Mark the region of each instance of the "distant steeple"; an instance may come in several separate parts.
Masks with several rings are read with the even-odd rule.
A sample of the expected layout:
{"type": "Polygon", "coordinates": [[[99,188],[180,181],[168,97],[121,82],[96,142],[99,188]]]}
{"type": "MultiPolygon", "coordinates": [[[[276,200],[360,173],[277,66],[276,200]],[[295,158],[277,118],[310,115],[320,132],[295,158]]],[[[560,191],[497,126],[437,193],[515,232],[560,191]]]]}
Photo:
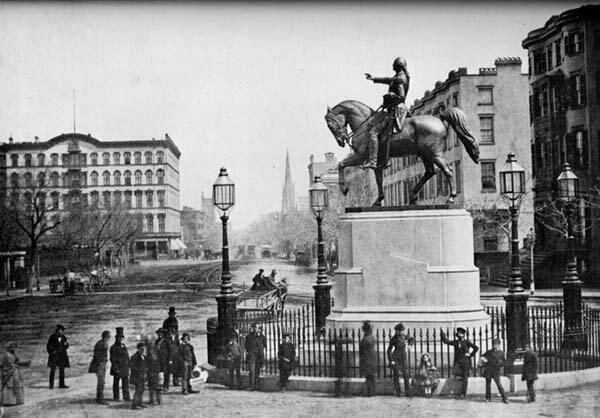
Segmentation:
{"type": "Polygon", "coordinates": [[[286,152],[286,166],[282,197],[282,206],[281,213],[287,213],[296,210],[296,203],[294,185],[292,181],[290,165],[289,158],[289,152],[286,152]]]}

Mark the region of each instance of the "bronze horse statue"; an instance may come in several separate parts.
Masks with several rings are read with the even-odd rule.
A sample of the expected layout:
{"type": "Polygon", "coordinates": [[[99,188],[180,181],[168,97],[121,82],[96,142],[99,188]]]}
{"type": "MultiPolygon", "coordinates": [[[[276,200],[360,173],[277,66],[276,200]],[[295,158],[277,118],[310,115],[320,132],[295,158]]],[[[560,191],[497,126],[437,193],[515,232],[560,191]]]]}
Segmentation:
{"type": "MultiPolygon", "coordinates": [[[[477,164],[479,160],[479,146],[468,125],[464,112],[458,108],[449,108],[437,116],[423,115],[405,118],[400,133],[395,133],[388,139],[389,143],[380,142],[378,161],[386,163],[387,158],[401,157],[412,155],[420,157],[425,167],[425,172],[411,192],[410,204],[417,202],[419,191],[436,172],[435,165],[443,172],[450,187],[450,194],[446,203],[453,203],[457,193],[452,166],[444,156],[445,146],[450,127],[454,130],[471,158],[477,164]]],[[[361,102],[354,100],[346,100],[327,110],[325,117],[328,127],[340,147],[344,147],[347,142],[353,151],[338,164],[339,182],[342,193],[346,195],[349,191],[344,181],[344,168],[362,165],[368,158],[367,142],[372,120],[378,120],[373,109],[361,102]],[[348,134],[347,125],[352,133],[348,134]]],[[[378,197],[372,206],[380,206],[385,196],[383,188],[383,167],[380,163],[374,172],[378,190],[378,197]]]]}

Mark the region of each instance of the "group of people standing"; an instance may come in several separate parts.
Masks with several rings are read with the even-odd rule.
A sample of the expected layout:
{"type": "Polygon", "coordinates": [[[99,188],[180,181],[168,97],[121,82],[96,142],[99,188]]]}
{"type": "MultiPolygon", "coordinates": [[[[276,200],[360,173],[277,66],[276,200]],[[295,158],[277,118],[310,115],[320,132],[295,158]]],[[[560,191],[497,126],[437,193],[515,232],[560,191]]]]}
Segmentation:
{"type": "Polygon", "coordinates": [[[111,336],[110,331],[103,331],[100,340],[95,344],[93,357],[89,369],[89,373],[95,373],[97,377],[96,403],[101,404],[107,404],[104,398],[105,379],[107,362],[111,362],[110,373],[113,377],[113,401],[119,401],[121,392],[124,401],[132,401],[132,409],[144,408],[143,395],[146,384],[148,388],[150,405],[162,403],[161,393],[169,390],[169,383],[172,376],[174,386],[181,384],[181,390],[184,395],[198,392],[192,389],[190,381],[193,369],[197,363],[193,347],[190,343],[190,335],[184,332],[179,339],[179,329],[175,308],[171,307],[169,311],[169,317],[164,321],[163,326],[156,331],[157,338],[150,334],[136,344],[136,351],[130,358],[125,342],[124,328],[120,327],[116,328],[115,342],[109,347],[111,336]],[[135,389],[132,399],[129,390],[131,384],[135,389]]]}
{"type": "MultiPolygon", "coordinates": [[[[414,344],[414,340],[406,334],[404,325],[400,323],[395,326],[395,334],[390,340],[386,353],[392,373],[392,378],[396,396],[401,396],[400,375],[403,379],[405,395],[409,397],[416,394],[428,397],[434,392],[439,384],[440,375],[438,370],[432,362],[431,356],[427,353],[422,354],[411,383],[409,375],[409,367],[408,352],[414,344]]],[[[462,398],[466,397],[470,372],[472,365],[472,359],[479,350],[478,346],[466,338],[466,329],[457,326],[454,340],[450,340],[442,330],[441,335],[442,343],[454,347],[453,375],[461,381],[458,397],[462,398]]],[[[482,369],[482,375],[486,381],[485,401],[491,402],[491,381],[495,382],[504,403],[509,403],[507,396],[500,379],[502,369],[506,364],[506,357],[501,348],[501,339],[493,338],[492,348],[484,353],[480,358],[479,365],[482,369]]],[[[372,396],[375,392],[375,378],[378,366],[376,341],[369,321],[365,321],[362,327],[363,335],[359,346],[361,375],[365,377],[366,389],[367,396],[372,396]]],[[[537,355],[527,344],[524,360],[522,380],[527,382],[527,402],[535,402],[534,382],[537,378],[537,355]]]]}

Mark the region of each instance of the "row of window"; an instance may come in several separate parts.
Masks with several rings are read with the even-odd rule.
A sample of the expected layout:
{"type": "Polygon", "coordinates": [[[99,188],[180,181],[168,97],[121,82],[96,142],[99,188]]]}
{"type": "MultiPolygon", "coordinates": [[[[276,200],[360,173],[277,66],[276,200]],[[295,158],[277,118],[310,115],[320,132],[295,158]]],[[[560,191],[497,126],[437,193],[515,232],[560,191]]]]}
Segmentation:
{"type": "MultiPolygon", "coordinates": [[[[112,164],[115,165],[126,164],[124,165],[135,164],[140,165],[143,160],[144,164],[153,164],[154,160],[154,154],[150,151],[144,152],[144,159],[142,160],[142,152],[124,152],[121,160],[121,152],[112,152],[112,164]]],[[[83,166],[87,165],[87,154],[71,153],[71,154],[61,154],[62,165],[66,167],[73,166],[83,166]]],[[[101,157],[102,165],[111,165],[111,154],[107,152],[100,154],[94,152],[89,154],[90,160],[90,165],[94,166],[99,165],[99,157],[101,157]]],[[[29,167],[33,166],[33,155],[28,153],[23,155],[23,163],[25,167],[29,167]]],[[[53,152],[50,156],[50,166],[59,166],[59,154],[53,152]]],[[[40,152],[37,156],[37,166],[41,167],[46,165],[46,155],[40,152]]],[[[10,154],[11,163],[11,167],[19,167],[19,154],[10,154]]],[[[164,151],[156,151],[156,163],[160,164],[164,163],[164,151]]],[[[6,167],[6,155],[0,155],[0,167],[6,167]]]]}
{"type": "Polygon", "coordinates": [[[536,142],[532,146],[532,155],[533,175],[537,178],[544,178],[555,179],[563,163],[567,162],[575,169],[587,169],[590,163],[589,156],[589,143],[587,130],[581,127],[574,127],[571,132],[566,134],[564,138],[555,138],[545,142],[541,137],[536,138],[536,142]]]}
{"type": "MultiPolygon", "coordinates": [[[[540,117],[562,113],[567,107],[574,108],[586,105],[586,81],[585,74],[575,74],[566,79],[566,83],[544,83],[533,88],[532,94],[529,99],[530,101],[530,116],[531,120],[540,117]]],[[[600,89],[599,91],[599,101],[600,99],[600,89]]]]}
{"type": "Polygon", "coordinates": [[[560,65],[563,61],[563,47],[565,56],[572,56],[584,52],[584,34],[582,29],[576,32],[570,33],[562,39],[559,39],[543,48],[531,53],[529,65],[530,69],[530,73],[536,75],[542,74],[560,65]]]}
{"type": "MultiPolygon", "coordinates": [[[[102,174],[103,185],[111,185],[111,176],[112,178],[112,185],[123,185],[128,186],[132,185],[132,175],[131,171],[127,170],[121,176],[121,172],[117,170],[112,174],[108,171],[104,171],[102,174]],[[120,181],[123,177],[123,183],[120,181]]],[[[71,187],[75,188],[87,186],[87,173],[72,172],[62,173],[62,185],[66,187],[71,187]]],[[[12,173],[10,177],[10,186],[13,188],[34,186],[33,181],[33,175],[27,171],[22,177],[22,183],[20,177],[17,173],[12,173]]],[[[138,170],[133,173],[134,185],[142,185],[144,176],[146,185],[153,185],[153,171],[147,170],[143,176],[142,171],[138,170]]],[[[50,175],[50,182],[47,186],[54,187],[59,187],[60,174],[53,171],[50,175]]],[[[90,186],[99,186],[99,173],[93,170],[90,174],[90,186]]],[[[44,172],[37,173],[37,180],[36,187],[43,187],[46,183],[46,176],[44,172]]],[[[160,168],[156,173],[156,184],[160,185],[164,184],[164,171],[160,168]]],[[[0,175],[0,185],[4,185],[6,181],[5,175],[0,175]]]]}
{"type": "MultiPolygon", "coordinates": [[[[63,208],[67,209],[76,204],[93,205],[107,209],[113,207],[122,207],[126,209],[139,209],[156,207],[161,208],[165,208],[165,195],[164,191],[156,191],[157,205],[154,205],[154,192],[150,190],[144,192],[140,191],[130,192],[132,191],[119,192],[121,191],[110,192],[106,191],[102,193],[95,191],[88,194],[80,193],[62,195],[63,204],[63,208]]],[[[29,191],[22,194],[13,191],[10,195],[10,203],[15,206],[20,202],[26,204],[32,201],[33,194],[29,191]]],[[[51,192],[50,196],[53,210],[59,210],[61,196],[59,192],[51,192]]],[[[47,193],[40,192],[35,195],[40,207],[46,207],[46,203],[47,193]]]]}
{"type": "MultiPolygon", "coordinates": [[[[421,177],[421,174],[404,180],[400,180],[385,186],[385,193],[388,206],[393,206],[409,204],[410,200],[410,195],[413,189],[421,177]]],[[[428,200],[437,198],[439,196],[446,196],[450,193],[448,183],[443,173],[437,173],[435,181],[432,179],[423,186],[419,192],[418,197],[419,200],[428,200]]],[[[455,161],[453,169],[457,193],[462,193],[462,170],[460,161],[455,161]]]]}

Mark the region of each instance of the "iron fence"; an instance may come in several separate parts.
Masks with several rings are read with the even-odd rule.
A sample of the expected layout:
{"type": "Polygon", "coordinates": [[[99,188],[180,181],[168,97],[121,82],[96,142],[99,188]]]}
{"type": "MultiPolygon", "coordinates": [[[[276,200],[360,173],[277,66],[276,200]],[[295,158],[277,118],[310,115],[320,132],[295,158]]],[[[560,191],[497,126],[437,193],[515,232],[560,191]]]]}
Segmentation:
{"type": "MultiPolygon", "coordinates": [[[[312,377],[360,377],[359,346],[362,334],[360,329],[330,329],[320,332],[315,332],[314,302],[298,308],[286,310],[278,314],[248,313],[237,322],[242,349],[252,323],[257,323],[263,330],[267,343],[264,368],[266,374],[278,374],[277,353],[284,332],[288,332],[298,354],[294,375],[312,377]]],[[[584,305],[581,335],[584,343],[575,349],[565,344],[565,333],[563,327],[563,307],[559,304],[552,306],[532,306],[528,308],[529,337],[533,349],[539,355],[539,373],[548,373],[577,370],[600,366],[600,311],[584,305]]],[[[453,348],[442,342],[441,333],[441,328],[407,328],[407,336],[414,341],[408,353],[409,361],[409,374],[413,375],[422,355],[428,352],[442,377],[451,377],[454,360],[453,348]]],[[[480,356],[490,349],[494,338],[500,338],[506,353],[506,319],[503,306],[486,307],[490,320],[489,325],[478,327],[466,327],[466,338],[478,346],[479,350],[472,358],[472,376],[481,376],[481,369],[476,366],[480,356]]],[[[392,376],[386,351],[395,332],[390,328],[373,330],[375,336],[379,379],[392,376]]],[[[455,329],[446,328],[442,331],[452,340],[455,329]]],[[[246,368],[244,360],[242,368],[246,368]]]]}

